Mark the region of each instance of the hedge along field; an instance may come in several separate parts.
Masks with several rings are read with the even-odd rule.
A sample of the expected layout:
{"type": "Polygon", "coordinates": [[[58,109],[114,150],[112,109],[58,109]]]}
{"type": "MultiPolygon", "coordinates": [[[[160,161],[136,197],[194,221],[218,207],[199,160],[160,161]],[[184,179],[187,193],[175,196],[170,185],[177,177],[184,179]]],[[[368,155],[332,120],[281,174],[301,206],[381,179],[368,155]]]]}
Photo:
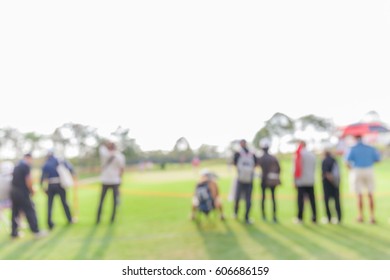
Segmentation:
{"type": "MultiPolygon", "coordinates": [[[[109,222],[112,204],[112,193],[107,194],[101,224],[95,225],[96,214],[101,186],[97,183],[80,185],[79,192],[80,209],[78,223],[68,226],[58,197],[54,203],[54,220],[56,227],[46,238],[36,240],[26,228],[24,238],[12,241],[4,228],[0,227],[0,259],[105,259],[109,260],[132,259],[284,259],[390,259],[390,253],[390,186],[390,159],[380,163],[375,167],[377,182],[376,201],[377,225],[372,225],[367,222],[359,224],[355,221],[357,213],[355,197],[349,191],[347,172],[343,164],[341,189],[342,199],[343,221],[342,225],[321,224],[313,225],[310,221],[311,210],[308,204],[305,205],[305,222],[302,226],[293,224],[292,220],[296,213],[296,193],[292,185],[292,163],[290,158],[283,158],[282,163],[282,184],[277,191],[278,213],[279,224],[271,223],[271,202],[267,200],[268,223],[260,220],[260,193],[259,180],[255,181],[251,216],[254,221],[253,225],[248,226],[243,223],[244,205],[242,201],[238,220],[232,219],[233,205],[227,198],[235,173],[234,169],[224,164],[201,164],[218,173],[225,213],[227,218],[225,222],[220,221],[217,215],[212,215],[206,219],[203,215],[198,223],[190,221],[189,217],[194,186],[197,179],[197,171],[188,166],[168,166],[167,170],[139,171],[127,172],[121,190],[121,198],[116,221],[112,226],[109,222]]],[[[34,196],[40,227],[46,230],[46,198],[45,193],[39,192],[34,196]]],[[[315,189],[319,220],[325,215],[320,178],[320,167],[318,163],[317,170],[317,182],[315,189]]],[[[73,203],[71,190],[68,195],[69,203],[73,203]]],[[[8,210],[5,215],[9,216],[8,210]]]]}

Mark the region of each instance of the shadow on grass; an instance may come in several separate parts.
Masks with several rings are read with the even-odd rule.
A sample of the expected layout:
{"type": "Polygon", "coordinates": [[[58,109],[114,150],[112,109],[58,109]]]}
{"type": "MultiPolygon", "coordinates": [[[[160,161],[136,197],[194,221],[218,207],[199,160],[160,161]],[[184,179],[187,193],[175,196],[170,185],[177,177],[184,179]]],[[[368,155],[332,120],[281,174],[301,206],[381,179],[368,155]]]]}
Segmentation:
{"type": "Polygon", "coordinates": [[[303,258],[306,259],[339,259],[339,255],[331,250],[325,245],[320,242],[313,233],[310,229],[314,227],[318,227],[318,225],[295,225],[287,226],[280,224],[279,226],[281,231],[285,233],[285,237],[291,241],[294,244],[299,246],[307,252],[310,255],[303,258]]]}
{"type": "Polygon", "coordinates": [[[99,225],[94,224],[96,225],[91,226],[90,230],[88,231],[83,240],[83,241],[82,245],[77,253],[74,257],[73,259],[78,260],[82,260],[87,259],[92,245],[94,243],[95,237],[96,232],[99,226],[99,225]]]}
{"type": "Polygon", "coordinates": [[[47,237],[44,237],[38,240],[33,237],[26,237],[31,239],[25,241],[21,240],[5,240],[0,246],[8,245],[13,242],[21,242],[14,248],[3,259],[16,259],[20,260],[39,259],[47,259],[47,256],[54,250],[57,245],[61,243],[61,237],[66,234],[70,227],[65,227],[55,231],[55,233],[49,233],[47,237]]]}
{"type": "Polygon", "coordinates": [[[320,228],[312,228],[311,230],[317,234],[322,236],[341,246],[348,248],[353,251],[360,256],[359,259],[389,259],[390,252],[386,249],[390,247],[390,240],[384,240],[375,235],[375,237],[361,230],[347,226],[339,225],[327,225],[320,228]]]}
{"type": "Polygon", "coordinates": [[[110,224],[107,228],[104,235],[101,240],[96,250],[93,254],[91,258],[96,260],[100,260],[104,259],[104,257],[110,244],[111,244],[114,234],[115,228],[115,224],[110,224]]]}
{"type": "Polygon", "coordinates": [[[0,252],[7,246],[9,245],[12,240],[11,239],[10,235],[7,232],[7,238],[3,238],[5,239],[0,243],[0,252]]]}
{"type": "MultiPolygon", "coordinates": [[[[281,260],[286,259],[300,259],[303,257],[292,250],[291,250],[290,246],[284,244],[287,242],[282,242],[280,238],[274,238],[282,233],[278,224],[264,225],[264,227],[267,227],[266,230],[262,231],[255,225],[248,225],[250,226],[244,224],[243,226],[247,232],[250,237],[262,247],[270,254],[272,255],[273,259],[281,260]]],[[[262,226],[260,224],[260,229],[262,226]]]]}
{"type": "Polygon", "coordinates": [[[26,259],[47,259],[47,256],[51,254],[50,253],[54,251],[57,246],[61,243],[61,239],[66,235],[70,228],[70,226],[66,226],[61,228],[57,228],[53,231],[48,233],[48,236],[39,240],[40,244],[39,246],[35,248],[32,252],[30,252],[26,259]]]}
{"type": "Polygon", "coordinates": [[[227,260],[231,259],[244,260],[249,259],[249,257],[242,248],[237,239],[237,236],[231,228],[228,222],[223,222],[207,219],[207,228],[204,224],[204,221],[196,222],[196,226],[199,233],[202,238],[209,257],[210,259],[215,260],[222,259],[227,260]],[[217,231],[222,227],[223,231],[217,231]]]}
{"type": "Polygon", "coordinates": [[[5,260],[22,260],[25,258],[21,258],[22,254],[27,251],[28,251],[36,244],[37,240],[32,239],[27,241],[15,240],[9,241],[12,242],[20,242],[15,248],[4,257],[5,260]]]}

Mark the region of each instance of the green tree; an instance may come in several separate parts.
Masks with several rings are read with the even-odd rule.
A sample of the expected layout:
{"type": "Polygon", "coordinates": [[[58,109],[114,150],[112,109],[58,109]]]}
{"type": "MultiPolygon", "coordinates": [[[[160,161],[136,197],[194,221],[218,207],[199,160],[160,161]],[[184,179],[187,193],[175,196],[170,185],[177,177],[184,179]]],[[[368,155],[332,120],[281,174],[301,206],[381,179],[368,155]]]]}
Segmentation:
{"type": "Polygon", "coordinates": [[[38,151],[40,148],[40,142],[43,138],[43,136],[37,133],[33,132],[28,132],[23,135],[23,137],[25,142],[28,146],[29,150],[33,152],[36,151],[38,151]]]}
{"type": "Polygon", "coordinates": [[[12,150],[14,157],[19,158],[23,155],[24,151],[23,149],[24,141],[23,134],[18,130],[14,128],[10,127],[7,127],[2,129],[3,138],[3,145],[5,146],[9,146],[12,150]]]}
{"type": "Polygon", "coordinates": [[[317,116],[316,115],[310,114],[311,115],[306,115],[297,119],[295,122],[296,123],[296,127],[302,130],[304,130],[310,127],[310,126],[314,128],[317,131],[326,131],[324,132],[332,131],[334,128],[333,122],[331,120],[317,116]]]}
{"type": "Polygon", "coordinates": [[[198,157],[202,160],[209,159],[214,159],[219,157],[220,155],[218,151],[218,147],[214,145],[210,145],[204,144],[198,148],[197,153],[198,157]]]}
{"type": "Polygon", "coordinates": [[[185,137],[180,137],[176,142],[172,151],[170,155],[174,160],[179,162],[182,163],[191,161],[194,155],[194,154],[189,144],[189,143],[185,137]]]}
{"type": "Polygon", "coordinates": [[[141,150],[139,146],[136,143],[135,139],[134,139],[129,136],[130,130],[127,128],[118,127],[112,134],[118,138],[118,142],[119,147],[118,148],[122,151],[125,156],[127,161],[129,162],[133,162],[133,163],[141,159],[141,150]]]}
{"type": "Polygon", "coordinates": [[[271,134],[267,127],[262,127],[256,134],[252,142],[253,146],[258,149],[260,148],[260,143],[261,139],[267,138],[269,139],[273,138],[271,136],[271,134]]]}

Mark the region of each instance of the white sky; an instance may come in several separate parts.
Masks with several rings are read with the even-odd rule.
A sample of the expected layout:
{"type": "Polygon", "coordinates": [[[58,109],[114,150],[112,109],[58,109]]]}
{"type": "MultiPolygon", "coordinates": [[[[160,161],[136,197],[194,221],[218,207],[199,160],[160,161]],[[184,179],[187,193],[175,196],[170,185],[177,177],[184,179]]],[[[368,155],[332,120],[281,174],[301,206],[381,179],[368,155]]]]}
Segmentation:
{"type": "Polygon", "coordinates": [[[89,1],[0,1],[0,127],[13,126],[25,131],[51,132],[56,127],[69,121],[92,125],[105,132],[113,130],[119,125],[130,128],[132,136],[143,149],[171,149],[178,138],[185,135],[194,149],[203,143],[225,146],[231,139],[244,138],[251,140],[264,121],[278,111],[294,117],[312,113],[324,117],[332,118],[339,124],[357,121],[368,111],[376,110],[385,122],[390,122],[390,1],[311,1],[211,1],[89,1]]]}

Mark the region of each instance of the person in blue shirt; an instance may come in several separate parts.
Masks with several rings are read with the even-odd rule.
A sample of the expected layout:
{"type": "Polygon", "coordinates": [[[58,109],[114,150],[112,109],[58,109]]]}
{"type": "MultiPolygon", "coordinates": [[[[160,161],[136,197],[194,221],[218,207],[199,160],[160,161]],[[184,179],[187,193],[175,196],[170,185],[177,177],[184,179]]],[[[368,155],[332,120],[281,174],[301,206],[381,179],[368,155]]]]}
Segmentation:
{"type": "MultiPolygon", "coordinates": [[[[49,151],[47,157],[46,161],[42,167],[41,184],[42,187],[47,184],[45,191],[48,196],[48,211],[47,220],[48,226],[50,230],[54,228],[54,224],[52,220],[52,216],[53,200],[56,195],[59,195],[69,224],[73,224],[73,221],[69,206],[66,199],[66,190],[61,186],[60,181],[59,175],[57,171],[57,167],[60,162],[60,160],[55,157],[53,151],[49,151]]],[[[70,172],[74,175],[74,171],[70,163],[66,161],[62,161],[62,163],[68,168],[70,172]]]]}
{"type": "Polygon", "coordinates": [[[375,163],[380,161],[380,154],[375,148],[368,145],[363,142],[361,135],[355,137],[357,142],[350,150],[346,157],[347,165],[350,170],[351,181],[351,186],[356,193],[358,198],[358,215],[357,222],[364,222],[363,213],[363,189],[367,189],[369,202],[370,212],[370,223],[376,223],[374,212],[374,199],[373,194],[375,186],[374,179],[374,175],[373,166],[375,163]]]}

